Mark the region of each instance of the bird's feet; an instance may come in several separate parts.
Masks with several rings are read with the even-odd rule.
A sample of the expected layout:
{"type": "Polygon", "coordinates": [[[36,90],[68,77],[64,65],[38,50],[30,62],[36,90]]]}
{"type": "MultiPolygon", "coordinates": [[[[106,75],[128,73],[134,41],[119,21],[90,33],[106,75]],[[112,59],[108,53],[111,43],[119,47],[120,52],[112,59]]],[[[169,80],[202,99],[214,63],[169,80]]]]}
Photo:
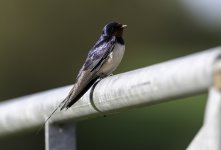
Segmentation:
{"type": "Polygon", "coordinates": [[[100,79],[103,79],[107,77],[113,76],[113,73],[112,73],[108,75],[104,74],[101,74],[100,79]]]}
{"type": "Polygon", "coordinates": [[[112,73],[108,76],[113,76],[115,74],[112,73]]]}

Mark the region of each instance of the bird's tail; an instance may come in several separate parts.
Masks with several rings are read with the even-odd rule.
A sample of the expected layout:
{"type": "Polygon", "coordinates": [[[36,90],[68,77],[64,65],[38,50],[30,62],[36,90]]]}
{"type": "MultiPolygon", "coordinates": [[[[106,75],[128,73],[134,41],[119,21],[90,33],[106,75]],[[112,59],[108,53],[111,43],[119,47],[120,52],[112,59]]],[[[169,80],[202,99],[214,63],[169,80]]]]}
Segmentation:
{"type": "Polygon", "coordinates": [[[38,134],[43,128],[48,121],[58,109],[59,108],[60,108],[67,99],[66,97],[52,112],[42,125],[37,131],[36,134],[38,134]]]}
{"type": "Polygon", "coordinates": [[[37,132],[38,133],[40,132],[38,131],[42,131],[41,130],[45,125],[48,121],[59,108],[61,107],[60,111],[64,109],[64,108],[68,109],[70,107],[80,99],[87,91],[96,81],[99,78],[97,77],[96,77],[84,86],[82,86],[79,90],[77,86],[76,88],[76,83],[73,87],[66,98],[55,108],[46,120],[42,125],[37,132]]]}
{"type": "Polygon", "coordinates": [[[70,92],[65,101],[63,105],[60,110],[63,110],[65,108],[67,109],[77,102],[88,90],[97,80],[100,77],[96,77],[93,79],[83,86],[82,85],[79,89],[76,84],[76,90],[74,85],[73,89],[70,92]]]}
{"type": "Polygon", "coordinates": [[[60,111],[62,111],[65,107],[66,109],[66,110],[79,100],[81,97],[85,92],[86,91],[81,91],[81,92],[77,94],[73,93],[70,93],[67,98],[66,98],[64,103],[62,103],[63,105],[61,107],[60,111]]]}
{"type": "Polygon", "coordinates": [[[42,125],[37,131],[36,133],[38,134],[42,129],[48,121],[61,106],[61,109],[59,110],[62,110],[67,102],[68,102],[74,90],[75,86],[75,84],[73,87],[66,98],[61,102],[60,103],[52,112],[45,121],[42,125]]]}
{"type": "Polygon", "coordinates": [[[75,84],[71,90],[68,95],[60,105],[58,108],[61,107],[60,110],[61,112],[64,108],[68,109],[67,106],[67,105],[70,101],[70,100],[75,92],[75,84]]]}

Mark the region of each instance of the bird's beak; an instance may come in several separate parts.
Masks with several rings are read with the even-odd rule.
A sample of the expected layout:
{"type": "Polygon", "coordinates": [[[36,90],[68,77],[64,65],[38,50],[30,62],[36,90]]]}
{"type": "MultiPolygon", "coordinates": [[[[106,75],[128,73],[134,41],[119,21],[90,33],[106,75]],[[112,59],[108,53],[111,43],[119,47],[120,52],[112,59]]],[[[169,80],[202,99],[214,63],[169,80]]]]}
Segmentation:
{"type": "Polygon", "coordinates": [[[127,27],[127,25],[122,25],[121,28],[123,28],[127,27]]]}

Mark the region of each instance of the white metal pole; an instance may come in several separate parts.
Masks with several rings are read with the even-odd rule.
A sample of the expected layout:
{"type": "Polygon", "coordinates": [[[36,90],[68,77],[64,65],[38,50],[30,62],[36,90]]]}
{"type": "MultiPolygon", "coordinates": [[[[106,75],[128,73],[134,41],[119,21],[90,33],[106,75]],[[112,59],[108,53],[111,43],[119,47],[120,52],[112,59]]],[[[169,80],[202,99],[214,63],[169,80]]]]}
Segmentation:
{"type": "Polygon", "coordinates": [[[188,150],[220,150],[221,148],[221,104],[221,94],[218,90],[213,87],[210,90],[207,107],[206,110],[204,123],[202,127],[196,136],[187,149],[188,150]]]}
{"type": "Polygon", "coordinates": [[[204,122],[202,127],[193,140],[187,149],[188,150],[221,150],[221,58],[214,63],[213,76],[213,84],[210,89],[209,91],[209,95],[207,103],[207,105],[204,118],[204,122]]]}
{"type": "MultiPolygon", "coordinates": [[[[221,55],[221,47],[216,48],[194,54],[173,60],[151,66],[120,74],[106,78],[99,82],[95,88],[93,94],[89,91],[72,107],[68,111],[57,112],[52,119],[56,120],[83,119],[116,112],[162,102],[173,99],[192,95],[204,92],[209,88],[212,82],[211,77],[213,63],[217,57],[221,55]]],[[[23,97],[13,99],[0,104],[0,135],[8,134],[40,126],[51,112],[54,110],[68,93],[71,87],[72,86],[67,86],[23,97]]]]}

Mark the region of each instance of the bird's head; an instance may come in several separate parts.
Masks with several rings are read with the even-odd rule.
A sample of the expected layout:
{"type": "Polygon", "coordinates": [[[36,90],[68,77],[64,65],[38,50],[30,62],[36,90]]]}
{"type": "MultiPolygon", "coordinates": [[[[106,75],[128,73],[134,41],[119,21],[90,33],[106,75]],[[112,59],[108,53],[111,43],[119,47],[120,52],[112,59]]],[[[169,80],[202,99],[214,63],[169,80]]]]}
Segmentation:
{"type": "Polygon", "coordinates": [[[104,28],[103,27],[102,35],[110,37],[111,36],[121,37],[123,33],[123,29],[128,25],[124,25],[116,22],[111,22],[107,24],[106,24],[104,28]]]}

